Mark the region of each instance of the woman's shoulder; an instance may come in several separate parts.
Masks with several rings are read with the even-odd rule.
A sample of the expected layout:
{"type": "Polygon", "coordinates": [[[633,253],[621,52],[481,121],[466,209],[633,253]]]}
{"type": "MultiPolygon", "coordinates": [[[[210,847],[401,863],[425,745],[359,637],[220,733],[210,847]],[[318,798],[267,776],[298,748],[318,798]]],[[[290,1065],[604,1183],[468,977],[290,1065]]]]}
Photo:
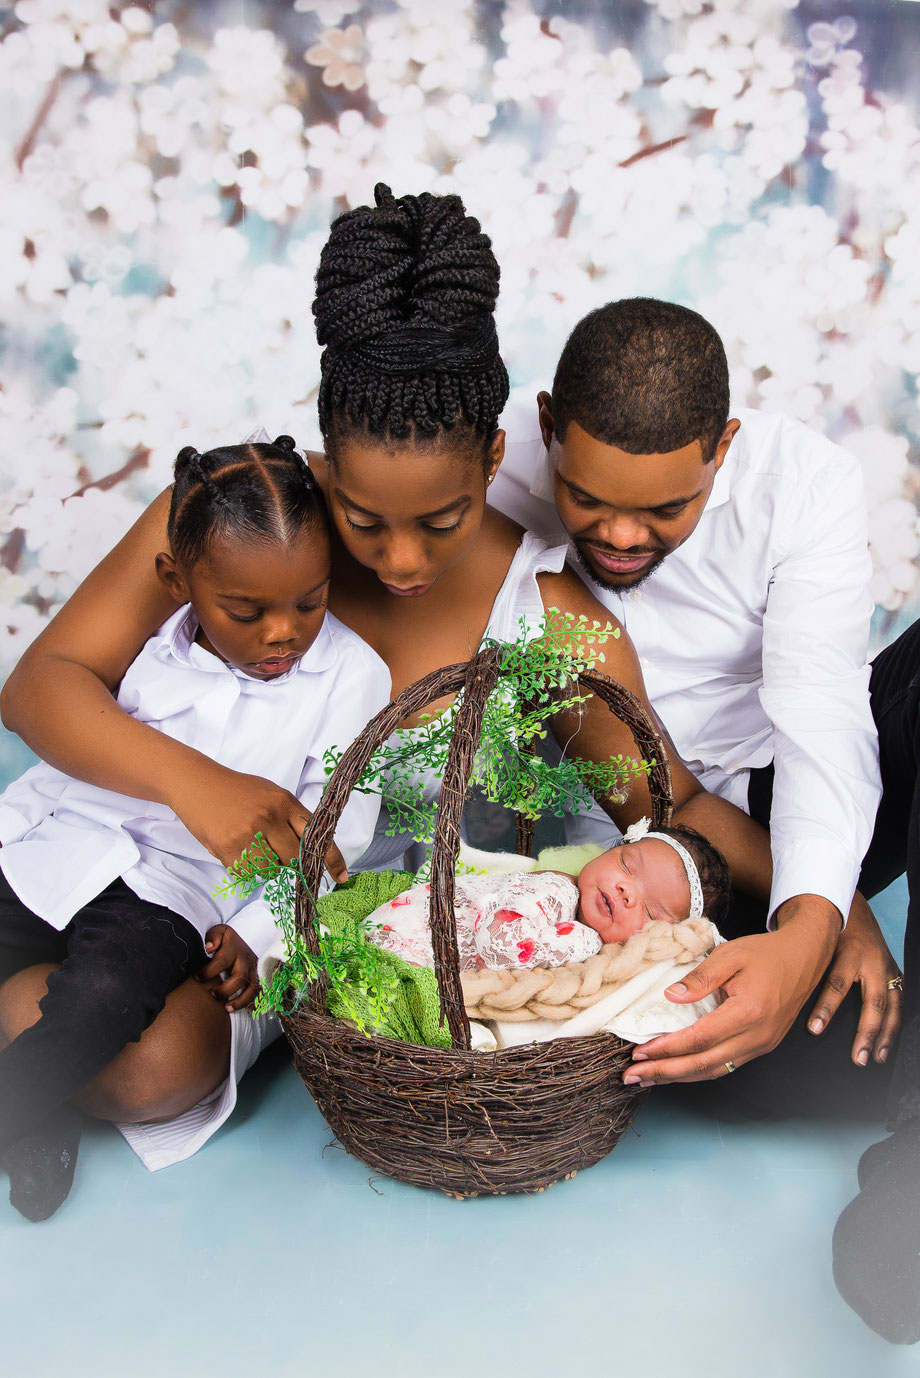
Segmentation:
{"type": "Polygon", "coordinates": [[[559,570],[545,572],[538,575],[538,582],[545,608],[554,607],[577,616],[583,615],[602,624],[609,623],[615,628],[622,626],[615,614],[599,600],[567,562],[559,570]]]}

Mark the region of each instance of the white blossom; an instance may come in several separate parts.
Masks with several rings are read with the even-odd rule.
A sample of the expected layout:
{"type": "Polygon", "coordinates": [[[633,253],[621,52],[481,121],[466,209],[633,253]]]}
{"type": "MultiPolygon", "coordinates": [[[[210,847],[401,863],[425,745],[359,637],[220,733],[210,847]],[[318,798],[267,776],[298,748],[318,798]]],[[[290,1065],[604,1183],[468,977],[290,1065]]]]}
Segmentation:
{"type": "Polygon", "coordinates": [[[485,8],[474,0],[294,0],[276,27],[255,27],[231,7],[201,7],[187,29],[178,10],[98,0],[18,0],[0,44],[0,106],[9,144],[0,153],[0,288],[6,344],[0,414],[0,538],[5,670],[102,551],[168,477],[178,448],[238,440],[259,422],[315,445],[319,359],[310,310],[316,264],[332,216],[371,199],[377,181],[403,192],[458,192],[492,238],[503,272],[497,324],[513,381],[529,390],[549,385],[562,339],[580,317],[602,301],[636,293],[680,299],[704,312],[724,335],[738,402],[790,412],[851,449],[862,461],[871,516],[875,596],[886,613],[907,616],[917,600],[920,423],[920,118],[912,86],[863,56],[870,30],[837,11],[802,28],[797,0],[650,0],[632,16],[629,45],[591,9],[505,0],[485,8]]]}

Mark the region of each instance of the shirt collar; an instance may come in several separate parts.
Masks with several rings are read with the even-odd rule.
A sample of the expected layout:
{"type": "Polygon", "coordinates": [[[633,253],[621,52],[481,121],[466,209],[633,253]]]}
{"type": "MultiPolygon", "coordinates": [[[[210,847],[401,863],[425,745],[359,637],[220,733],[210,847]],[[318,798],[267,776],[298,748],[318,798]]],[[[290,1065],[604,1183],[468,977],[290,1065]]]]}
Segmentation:
{"type": "Polygon", "coordinates": [[[243,683],[282,683],[301,673],[318,673],[329,669],[336,660],[336,650],[328,613],[316,638],[306,653],[292,669],[268,681],[261,680],[223,662],[196,644],[195,639],[199,624],[191,604],[186,604],[170,617],[161,627],[156,635],[154,648],[162,657],[174,660],[185,666],[210,673],[231,673],[243,683]]]}

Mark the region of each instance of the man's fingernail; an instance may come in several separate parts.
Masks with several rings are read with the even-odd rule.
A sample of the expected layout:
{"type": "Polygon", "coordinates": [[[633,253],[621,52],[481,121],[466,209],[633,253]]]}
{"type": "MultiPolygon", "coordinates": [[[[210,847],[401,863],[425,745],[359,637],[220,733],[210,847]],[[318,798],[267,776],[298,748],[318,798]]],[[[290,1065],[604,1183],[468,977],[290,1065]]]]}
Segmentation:
{"type": "Polygon", "coordinates": [[[814,1018],[809,1022],[808,1027],[813,1034],[818,1034],[824,1030],[824,1021],[819,1018],[814,1018]]]}
{"type": "Polygon", "coordinates": [[[864,1066],[867,1064],[869,1057],[869,1053],[867,1049],[862,1049],[857,1055],[857,1061],[859,1065],[864,1066]]]}
{"type": "Polygon", "coordinates": [[[627,1074],[624,1078],[624,1084],[629,1085],[641,1084],[640,1074],[636,1073],[637,1074],[627,1074]]]}
{"type": "Polygon", "coordinates": [[[679,982],[668,987],[668,992],[679,995],[687,993],[687,987],[683,982],[679,982]]]}
{"type": "Polygon", "coordinates": [[[648,1056],[646,1053],[639,1051],[635,1051],[632,1056],[632,1060],[635,1062],[636,1061],[648,1060],[648,1056]]]}
{"type": "Polygon", "coordinates": [[[887,1060],[889,1049],[885,1047],[880,1049],[879,1049],[876,1056],[879,1062],[884,1062],[887,1060]]]}

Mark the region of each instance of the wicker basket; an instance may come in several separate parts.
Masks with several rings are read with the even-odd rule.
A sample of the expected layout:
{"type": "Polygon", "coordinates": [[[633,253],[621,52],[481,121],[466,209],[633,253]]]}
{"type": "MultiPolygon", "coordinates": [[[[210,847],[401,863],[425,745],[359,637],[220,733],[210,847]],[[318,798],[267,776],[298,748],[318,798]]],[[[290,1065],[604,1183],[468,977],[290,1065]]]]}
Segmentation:
{"type": "MultiPolygon", "coordinates": [[[[283,1020],[296,1067],[340,1143],[370,1167],[416,1186],[436,1187],[456,1197],[539,1190],[606,1156],[626,1129],[642,1092],[621,1082],[632,1048],[608,1033],[489,1052],[472,1052],[461,987],[453,906],[455,864],[460,841],[459,822],[478,743],[485,703],[498,678],[504,648],[491,644],[468,661],[433,672],[405,690],[370,722],[338,763],[309,827],[302,852],[306,887],[298,890],[296,922],[312,952],[318,951],[311,894],[317,893],[327,848],[345,801],[375,750],[405,718],[443,696],[463,691],[441,790],[431,867],[430,921],[442,1016],[451,1034],[452,1048],[444,1050],[364,1035],[325,1013],[325,985],[321,979],[311,988],[310,1001],[283,1020]]],[[[592,671],[580,675],[580,685],[593,691],[630,728],[641,756],[656,759],[649,778],[655,824],[667,823],[673,806],[670,775],[661,737],[635,697],[607,676],[592,671]]],[[[517,816],[518,852],[531,853],[533,824],[517,816]]]]}

